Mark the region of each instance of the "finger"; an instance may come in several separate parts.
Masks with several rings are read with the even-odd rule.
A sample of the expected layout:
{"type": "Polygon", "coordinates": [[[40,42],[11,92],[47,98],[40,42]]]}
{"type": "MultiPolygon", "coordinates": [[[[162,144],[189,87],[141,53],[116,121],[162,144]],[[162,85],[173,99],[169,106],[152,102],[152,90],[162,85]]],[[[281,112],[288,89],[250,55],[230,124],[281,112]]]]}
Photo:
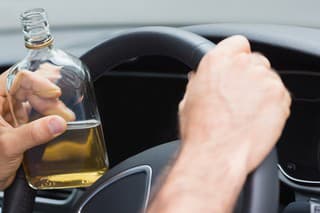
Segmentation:
{"type": "Polygon", "coordinates": [[[285,113],[287,119],[290,115],[292,99],[290,94],[289,91],[286,91],[284,97],[284,101],[285,113]]]}
{"type": "Polygon", "coordinates": [[[211,51],[214,51],[218,56],[218,54],[229,55],[235,55],[241,53],[250,53],[251,51],[250,43],[246,37],[240,35],[236,35],[225,39],[218,43],[216,47],[211,51]]]}
{"type": "Polygon", "coordinates": [[[6,149],[6,153],[12,157],[20,155],[29,149],[47,142],[51,140],[65,131],[67,126],[65,120],[58,116],[48,116],[43,118],[42,118],[21,126],[17,128],[12,128],[2,134],[2,141],[4,141],[6,149]]]}
{"type": "MultiPolygon", "coordinates": [[[[18,123],[14,114],[14,106],[16,105],[16,101],[8,94],[7,95],[7,102],[5,103],[8,103],[4,105],[5,112],[7,112],[7,114],[10,114],[11,118],[12,121],[8,122],[11,124],[15,127],[18,126],[18,123]]],[[[10,118],[7,119],[10,120],[10,118]]]]}
{"type": "Polygon", "coordinates": [[[283,82],[278,72],[275,70],[271,68],[270,68],[266,70],[270,72],[268,73],[271,78],[281,81],[283,85],[283,82]]]}
{"type": "Polygon", "coordinates": [[[2,116],[5,121],[10,125],[12,126],[16,126],[13,118],[11,113],[9,112],[6,113],[2,115],[2,116]]]}
{"type": "Polygon", "coordinates": [[[184,108],[185,104],[185,99],[184,98],[179,102],[178,109],[179,115],[181,112],[184,108]]]}
{"type": "Polygon", "coordinates": [[[0,116],[0,126],[3,127],[7,127],[12,128],[12,127],[5,119],[0,116]]]}
{"type": "Polygon", "coordinates": [[[266,57],[261,54],[257,52],[255,52],[251,54],[250,53],[251,63],[255,65],[260,65],[264,66],[268,68],[271,68],[271,66],[270,62],[266,57]]]}
{"type": "Polygon", "coordinates": [[[199,74],[193,71],[192,71],[188,73],[188,81],[186,86],[184,95],[183,99],[185,100],[188,96],[190,92],[191,89],[190,89],[196,80],[196,76],[199,75],[199,74]]]}
{"type": "Polygon", "coordinates": [[[230,57],[234,57],[242,53],[247,53],[247,54],[251,53],[251,50],[249,42],[245,37],[237,35],[238,36],[233,36],[226,39],[222,41],[213,49],[208,52],[201,60],[197,72],[202,72],[209,73],[206,71],[211,70],[217,70],[214,64],[217,64],[217,62],[225,61],[230,59],[230,57]]]}
{"type": "Polygon", "coordinates": [[[195,73],[194,71],[189,71],[191,72],[188,72],[187,76],[188,80],[191,80],[193,77],[195,73]]]}
{"type": "MultiPolygon", "coordinates": [[[[282,83],[282,80],[280,76],[277,71],[271,68],[265,67],[267,66],[257,65],[259,66],[251,64],[251,68],[249,70],[252,72],[258,73],[264,75],[264,77],[266,77],[277,81],[281,81],[282,83]]],[[[250,59],[249,62],[250,64],[250,59]]]]}
{"type": "Polygon", "coordinates": [[[75,120],[75,114],[70,109],[65,106],[63,102],[58,99],[49,99],[41,98],[35,95],[28,96],[28,100],[32,107],[38,112],[43,115],[58,115],[62,117],[67,121],[71,121],[75,120]]]}
{"type": "Polygon", "coordinates": [[[1,72],[0,79],[0,95],[5,95],[6,93],[7,77],[7,76],[9,72],[9,70],[6,71],[2,73],[1,72]]]}
{"type": "Polygon", "coordinates": [[[4,111],[4,105],[6,102],[6,98],[0,95],[0,116],[4,111]]]}
{"type": "Polygon", "coordinates": [[[37,70],[34,72],[49,80],[52,82],[56,82],[57,80],[61,78],[61,74],[60,72],[62,67],[57,66],[49,63],[43,63],[45,64],[41,64],[37,70]]]}
{"type": "MultiPolygon", "coordinates": [[[[59,87],[54,84],[47,79],[34,73],[34,72],[24,70],[19,72],[16,76],[13,84],[11,88],[10,89],[10,94],[13,95],[19,91],[19,89],[23,90],[21,92],[25,92],[24,90],[30,90],[31,92],[32,93],[41,97],[48,98],[56,98],[60,96],[61,95],[61,91],[59,87]]],[[[20,94],[19,97],[21,96],[20,94]]]]}
{"type": "Polygon", "coordinates": [[[17,102],[17,103],[14,108],[16,118],[19,125],[27,123],[29,120],[29,116],[28,116],[30,111],[30,107],[29,103],[25,102],[17,102]]]}
{"type": "Polygon", "coordinates": [[[11,93],[11,96],[16,100],[20,102],[24,102],[27,101],[27,97],[33,92],[30,90],[25,89],[27,90],[25,90],[20,88],[20,89],[17,90],[13,93],[11,93]]]}
{"type": "MultiPolygon", "coordinates": [[[[286,120],[289,116],[290,115],[291,101],[292,103],[291,97],[289,92],[279,77],[279,80],[272,80],[274,87],[279,88],[274,90],[273,91],[276,92],[272,94],[279,94],[275,97],[277,97],[279,101],[277,105],[275,106],[279,108],[279,112],[282,117],[286,120]]],[[[270,87],[270,91],[272,91],[272,87],[271,89],[270,87]]]]}

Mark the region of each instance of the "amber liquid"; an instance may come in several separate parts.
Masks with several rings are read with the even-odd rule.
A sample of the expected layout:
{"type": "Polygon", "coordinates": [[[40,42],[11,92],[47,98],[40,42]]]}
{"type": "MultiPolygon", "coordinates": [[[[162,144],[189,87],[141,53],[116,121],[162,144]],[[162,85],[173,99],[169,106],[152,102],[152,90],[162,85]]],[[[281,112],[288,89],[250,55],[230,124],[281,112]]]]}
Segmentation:
{"type": "Polygon", "coordinates": [[[89,120],[87,121],[69,122],[67,131],[63,134],[46,144],[34,148],[26,152],[24,156],[23,164],[27,179],[31,187],[37,189],[51,189],[64,188],[85,187],[89,186],[105,173],[108,168],[108,164],[100,121],[89,120]]]}

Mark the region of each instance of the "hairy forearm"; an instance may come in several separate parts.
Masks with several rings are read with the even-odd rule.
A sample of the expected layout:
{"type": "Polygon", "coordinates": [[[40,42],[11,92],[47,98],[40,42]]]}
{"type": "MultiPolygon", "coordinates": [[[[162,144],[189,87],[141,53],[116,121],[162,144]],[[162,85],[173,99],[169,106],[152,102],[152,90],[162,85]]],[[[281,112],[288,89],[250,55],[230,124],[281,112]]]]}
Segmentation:
{"type": "Polygon", "coordinates": [[[224,143],[215,143],[205,142],[198,146],[188,142],[182,148],[175,163],[169,173],[160,190],[151,204],[148,210],[149,213],[158,212],[166,213],[171,212],[179,213],[180,212],[186,213],[191,212],[231,212],[234,206],[243,184],[246,178],[246,154],[244,148],[235,149],[235,143],[228,142],[224,143]]]}
{"type": "Polygon", "coordinates": [[[255,169],[271,149],[280,136],[286,120],[290,113],[291,98],[280,78],[271,68],[270,61],[259,54],[251,52],[250,45],[247,39],[240,36],[235,36],[221,42],[202,59],[196,73],[189,74],[189,80],[184,97],[179,105],[180,134],[183,141],[181,151],[166,178],[160,190],[156,195],[148,210],[152,213],[162,212],[160,213],[219,212],[231,212],[234,206],[248,173],[255,169]]]}

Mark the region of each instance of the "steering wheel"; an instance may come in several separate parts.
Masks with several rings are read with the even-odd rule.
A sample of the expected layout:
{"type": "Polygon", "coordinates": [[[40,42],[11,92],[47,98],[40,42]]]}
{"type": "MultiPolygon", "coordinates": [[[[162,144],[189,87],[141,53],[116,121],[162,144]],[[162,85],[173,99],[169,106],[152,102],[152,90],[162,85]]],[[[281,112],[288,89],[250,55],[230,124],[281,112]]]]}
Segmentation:
{"type": "MultiPolygon", "coordinates": [[[[112,168],[94,184],[87,190],[74,206],[73,212],[84,213],[99,212],[103,210],[110,212],[140,212],[146,208],[152,190],[155,186],[156,179],[164,168],[171,160],[179,148],[179,141],[174,141],[154,147],[127,159],[112,168]]],[[[176,59],[188,66],[192,70],[196,70],[201,59],[210,49],[214,48],[214,44],[208,40],[195,34],[178,29],[166,27],[143,27],[119,33],[111,37],[88,52],[80,58],[89,68],[91,72],[93,80],[97,80],[105,72],[127,60],[135,57],[151,55],[159,55],[171,57],[176,59]]],[[[256,170],[251,174],[248,177],[237,204],[235,211],[239,212],[254,213],[258,212],[263,213],[276,213],[278,209],[279,186],[278,181],[277,157],[274,149],[256,170]]],[[[209,160],[215,161],[214,157],[209,160]]]]}

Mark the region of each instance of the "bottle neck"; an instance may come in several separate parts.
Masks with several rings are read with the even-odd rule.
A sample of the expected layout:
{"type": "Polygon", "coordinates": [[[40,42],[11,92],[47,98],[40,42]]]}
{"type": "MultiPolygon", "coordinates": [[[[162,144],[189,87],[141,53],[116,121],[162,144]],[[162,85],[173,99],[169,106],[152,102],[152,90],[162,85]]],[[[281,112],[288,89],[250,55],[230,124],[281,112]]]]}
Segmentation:
{"type": "Polygon", "coordinates": [[[44,9],[38,8],[36,9],[28,10],[21,14],[21,22],[23,30],[24,35],[25,45],[28,49],[38,49],[46,47],[52,45],[53,39],[50,32],[49,26],[46,15],[44,9]]]}

